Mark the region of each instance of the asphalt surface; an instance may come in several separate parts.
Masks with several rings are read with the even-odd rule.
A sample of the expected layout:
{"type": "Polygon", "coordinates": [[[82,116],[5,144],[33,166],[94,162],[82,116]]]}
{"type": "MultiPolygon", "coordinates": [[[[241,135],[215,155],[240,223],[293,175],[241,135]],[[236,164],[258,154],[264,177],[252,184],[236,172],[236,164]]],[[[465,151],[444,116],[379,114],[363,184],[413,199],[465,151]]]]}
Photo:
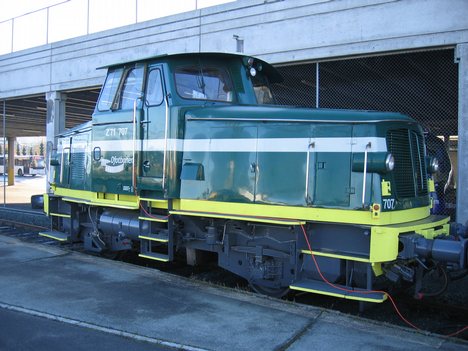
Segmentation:
{"type": "Polygon", "coordinates": [[[141,342],[121,336],[110,334],[79,326],[15,311],[4,309],[0,309],[0,350],[33,351],[49,351],[53,350],[72,351],[88,351],[92,350],[113,351],[169,351],[174,349],[141,341],[141,342]]]}
{"type": "Polygon", "coordinates": [[[0,235],[0,346],[0,350],[80,350],[85,349],[140,350],[151,349],[162,350],[174,348],[184,350],[380,350],[468,350],[468,343],[392,326],[313,307],[298,305],[249,293],[216,287],[150,269],[62,250],[58,248],[22,242],[15,238],[0,235]]]}

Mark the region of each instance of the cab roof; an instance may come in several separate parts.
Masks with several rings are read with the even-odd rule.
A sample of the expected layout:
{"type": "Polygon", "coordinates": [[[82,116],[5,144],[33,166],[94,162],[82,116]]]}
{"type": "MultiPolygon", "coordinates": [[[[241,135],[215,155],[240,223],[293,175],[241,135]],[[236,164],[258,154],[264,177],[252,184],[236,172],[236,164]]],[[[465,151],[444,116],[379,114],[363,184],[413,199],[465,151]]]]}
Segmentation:
{"type": "Polygon", "coordinates": [[[190,53],[184,53],[164,54],[143,58],[136,60],[121,62],[99,67],[96,69],[102,69],[106,68],[109,69],[113,68],[126,66],[138,63],[143,63],[155,61],[159,60],[164,59],[164,61],[169,61],[173,58],[183,58],[187,59],[191,56],[198,60],[201,57],[217,58],[221,59],[232,58],[238,58],[246,62],[248,58],[253,58],[257,62],[261,63],[263,69],[268,76],[271,82],[281,82],[283,79],[280,73],[270,64],[258,58],[252,56],[236,53],[207,52],[194,52],[190,53]]]}

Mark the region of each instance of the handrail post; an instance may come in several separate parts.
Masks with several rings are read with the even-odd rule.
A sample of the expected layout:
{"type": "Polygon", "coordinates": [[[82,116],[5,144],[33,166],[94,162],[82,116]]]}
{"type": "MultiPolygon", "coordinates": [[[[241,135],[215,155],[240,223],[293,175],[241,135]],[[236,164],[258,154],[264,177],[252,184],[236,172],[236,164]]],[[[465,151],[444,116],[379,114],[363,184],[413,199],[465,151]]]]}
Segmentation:
{"type": "Polygon", "coordinates": [[[133,143],[132,156],[133,160],[132,165],[132,183],[133,191],[136,195],[136,188],[137,190],[136,181],[136,145],[137,139],[136,141],[137,135],[137,108],[138,100],[142,99],[140,97],[139,97],[134,100],[133,109],[133,143]]]}
{"type": "Polygon", "coordinates": [[[362,207],[364,208],[365,203],[366,189],[366,183],[367,169],[368,151],[371,147],[371,142],[370,142],[366,145],[364,153],[364,164],[363,177],[362,196],[362,207]]]}
{"type": "MultiPolygon", "coordinates": [[[[62,147],[61,163],[60,182],[61,183],[63,183],[64,164],[64,156],[65,150],[67,150],[71,151],[71,147],[64,147],[63,149],[62,147]]],[[[69,153],[70,155],[70,152],[69,153]]]]}
{"type": "Polygon", "coordinates": [[[310,172],[310,151],[315,148],[315,142],[311,142],[308,146],[307,152],[306,169],[306,174],[305,193],[305,200],[307,204],[311,204],[313,200],[310,196],[309,192],[310,172]]]}
{"type": "Polygon", "coordinates": [[[163,190],[165,189],[166,173],[167,152],[168,132],[169,112],[168,99],[168,95],[166,95],[164,100],[165,102],[165,129],[164,140],[163,161],[163,167],[162,186],[163,190]]]}

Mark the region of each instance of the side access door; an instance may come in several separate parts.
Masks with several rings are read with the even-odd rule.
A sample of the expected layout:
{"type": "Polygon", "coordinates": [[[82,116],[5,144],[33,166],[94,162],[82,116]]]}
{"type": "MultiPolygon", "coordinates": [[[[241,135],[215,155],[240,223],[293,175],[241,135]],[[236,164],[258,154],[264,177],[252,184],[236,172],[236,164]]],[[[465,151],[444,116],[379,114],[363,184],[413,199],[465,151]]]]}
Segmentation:
{"type": "Polygon", "coordinates": [[[92,151],[92,190],[98,192],[120,194],[134,194],[136,190],[137,164],[138,150],[140,146],[138,142],[139,123],[143,111],[142,107],[143,83],[145,72],[145,66],[136,64],[128,67],[114,69],[109,72],[98,103],[97,110],[93,116],[92,151]]]}
{"type": "Polygon", "coordinates": [[[169,113],[164,84],[162,65],[153,65],[148,68],[146,84],[146,92],[144,104],[144,114],[141,119],[140,126],[140,136],[139,147],[141,151],[140,169],[139,186],[142,190],[158,191],[163,189],[165,184],[166,168],[166,161],[168,146],[167,124],[168,124],[169,113]]]}
{"type": "Polygon", "coordinates": [[[350,194],[354,192],[350,187],[350,171],[352,144],[352,127],[348,125],[320,125],[314,128],[312,141],[308,150],[308,190],[307,200],[309,204],[316,206],[348,207],[350,202],[350,194]]]}
{"type": "Polygon", "coordinates": [[[239,124],[226,127],[212,127],[210,130],[209,151],[210,159],[205,168],[206,186],[209,190],[207,195],[210,200],[230,202],[254,202],[256,194],[258,169],[258,158],[257,149],[258,127],[239,124]]]}

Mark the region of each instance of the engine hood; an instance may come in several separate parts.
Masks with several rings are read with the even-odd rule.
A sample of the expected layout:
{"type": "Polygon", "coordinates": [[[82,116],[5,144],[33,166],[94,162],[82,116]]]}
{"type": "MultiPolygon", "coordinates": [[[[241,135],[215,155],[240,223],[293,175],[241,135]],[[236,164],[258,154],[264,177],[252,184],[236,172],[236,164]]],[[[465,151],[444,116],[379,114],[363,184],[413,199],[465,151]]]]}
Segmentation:
{"type": "Polygon", "coordinates": [[[398,113],[355,110],[312,109],[302,108],[297,108],[286,106],[245,105],[241,106],[213,106],[195,107],[188,110],[185,114],[186,120],[217,120],[270,121],[313,122],[334,123],[349,122],[347,123],[385,122],[392,121],[415,122],[412,118],[398,113]]]}

